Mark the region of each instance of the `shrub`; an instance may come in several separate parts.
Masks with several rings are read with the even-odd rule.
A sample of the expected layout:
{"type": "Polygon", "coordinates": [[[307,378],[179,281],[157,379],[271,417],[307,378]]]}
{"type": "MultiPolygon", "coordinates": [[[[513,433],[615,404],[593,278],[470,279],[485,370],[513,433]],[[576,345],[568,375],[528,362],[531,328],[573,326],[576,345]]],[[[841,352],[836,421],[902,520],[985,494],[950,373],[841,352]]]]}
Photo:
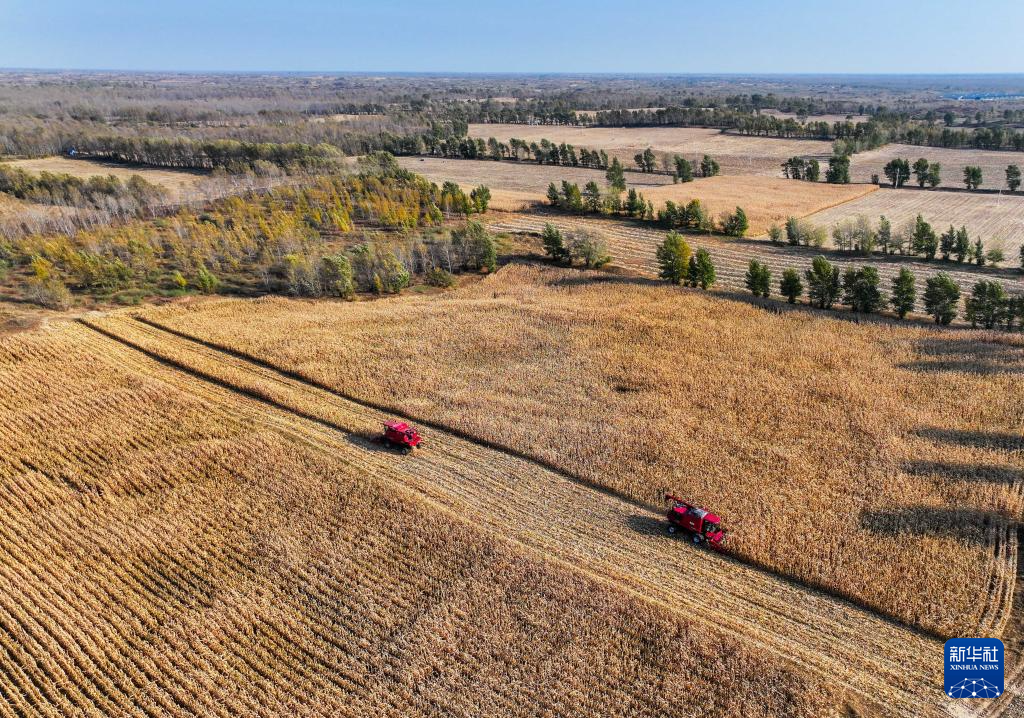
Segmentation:
{"type": "Polygon", "coordinates": [[[433,267],[426,273],[425,280],[428,285],[443,288],[448,288],[453,287],[456,283],[456,279],[454,275],[439,267],[433,267]]]}

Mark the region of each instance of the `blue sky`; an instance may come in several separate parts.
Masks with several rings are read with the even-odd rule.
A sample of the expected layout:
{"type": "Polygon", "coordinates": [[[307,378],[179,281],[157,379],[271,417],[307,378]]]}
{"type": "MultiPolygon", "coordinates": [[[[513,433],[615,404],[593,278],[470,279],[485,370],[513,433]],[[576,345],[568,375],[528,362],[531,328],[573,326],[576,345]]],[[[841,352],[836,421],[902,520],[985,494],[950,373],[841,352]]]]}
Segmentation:
{"type": "Polygon", "coordinates": [[[450,2],[446,0],[372,0],[365,2],[313,0],[0,0],[0,67],[167,70],[618,72],[707,73],[828,72],[1024,72],[1024,0],[897,0],[836,3],[819,0],[669,0],[581,1],[450,2]]]}

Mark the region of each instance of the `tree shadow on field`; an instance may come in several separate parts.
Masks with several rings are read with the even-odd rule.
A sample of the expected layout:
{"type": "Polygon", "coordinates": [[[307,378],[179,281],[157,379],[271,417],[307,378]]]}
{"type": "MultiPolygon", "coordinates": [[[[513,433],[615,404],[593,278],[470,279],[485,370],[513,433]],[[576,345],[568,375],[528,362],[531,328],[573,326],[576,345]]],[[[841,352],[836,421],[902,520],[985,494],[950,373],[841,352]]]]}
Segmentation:
{"type": "Polygon", "coordinates": [[[971,448],[996,449],[1006,449],[1014,451],[1024,450],[1024,435],[1008,432],[993,432],[973,430],[946,429],[937,427],[928,427],[919,429],[915,433],[920,437],[934,441],[958,445],[971,448]]]}
{"type": "Polygon", "coordinates": [[[911,507],[906,509],[892,510],[866,511],[861,514],[860,523],[862,528],[878,535],[890,537],[913,536],[935,536],[953,538],[983,546],[986,541],[985,529],[994,522],[1002,522],[1006,520],[997,513],[972,509],[945,509],[926,507],[911,507]]]}
{"type": "Polygon", "coordinates": [[[917,475],[938,475],[945,479],[954,481],[980,483],[1003,484],[1009,486],[1024,482],[1024,470],[1012,466],[1002,465],[985,465],[940,461],[920,461],[916,460],[903,463],[903,468],[908,474],[917,475]]]}
{"type": "Polygon", "coordinates": [[[961,372],[981,375],[1024,374],[1024,348],[1000,343],[972,340],[967,337],[945,337],[941,339],[929,338],[917,343],[916,348],[922,357],[918,360],[901,364],[900,368],[921,372],[961,372]]]}

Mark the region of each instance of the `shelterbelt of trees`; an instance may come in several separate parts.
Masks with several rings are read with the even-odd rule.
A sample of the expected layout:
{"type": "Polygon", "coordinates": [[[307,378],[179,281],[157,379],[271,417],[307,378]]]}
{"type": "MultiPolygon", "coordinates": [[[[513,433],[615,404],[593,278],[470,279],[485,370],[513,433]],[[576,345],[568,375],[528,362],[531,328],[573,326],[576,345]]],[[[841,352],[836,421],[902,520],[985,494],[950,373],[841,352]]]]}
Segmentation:
{"type": "Polygon", "coordinates": [[[494,240],[476,223],[452,232],[441,230],[418,240],[415,233],[440,228],[446,218],[459,218],[486,209],[489,192],[482,186],[467,194],[452,182],[439,187],[398,167],[391,155],[381,154],[364,159],[358,176],[318,176],[299,186],[282,186],[264,193],[226,198],[201,209],[182,208],[172,215],[65,234],[29,235],[0,243],[0,264],[27,278],[22,290],[26,299],[58,309],[72,304],[72,290],[108,297],[124,291],[146,293],[214,292],[218,288],[289,293],[306,296],[350,296],[355,290],[394,292],[407,285],[411,273],[432,271],[435,283],[449,283],[451,274],[464,270],[494,269],[495,261],[494,240]],[[359,239],[343,240],[343,236],[359,229],[399,230],[399,242],[368,240],[350,250],[359,239]]]}

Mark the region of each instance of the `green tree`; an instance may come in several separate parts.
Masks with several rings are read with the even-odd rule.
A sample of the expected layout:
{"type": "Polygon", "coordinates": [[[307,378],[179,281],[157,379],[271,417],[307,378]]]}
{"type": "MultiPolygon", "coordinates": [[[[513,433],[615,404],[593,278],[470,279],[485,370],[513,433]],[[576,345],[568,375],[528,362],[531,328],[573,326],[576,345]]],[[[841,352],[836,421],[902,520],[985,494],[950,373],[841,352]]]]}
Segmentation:
{"type": "Polygon", "coordinates": [[[727,213],[722,216],[722,230],[726,235],[736,237],[743,237],[750,226],[746,214],[742,208],[736,207],[735,212],[731,214],[727,213]]]}
{"type": "Polygon", "coordinates": [[[883,171],[893,187],[896,188],[902,187],[905,182],[909,179],[911,170],[908,160],[900,158],[894,158],[884,166],[883,171]]]}
{"type": "Polygon", "coordinates": [[[1006,183],[1010,192],[1016,192],[1021,185],[1022,175],[1020,167],[1016,164],[1012,164],[1007,167],[1005,172],[1006,176],[1006,183]]]}
{"type": "Polygon", "coordinates": [[[582,194],[578,185],[564,180],[562,182],[562,198],[563,202],[562,206],[566,209],[573,212],[580,213],[584,212],[584,206],[582,194]]]}
{"type": "Polygon", "coordinates": [[[986,256],[982,239],[979,237],[974,244],[973,255],[975,263],[979,266],[984,266],[986,260],[986,256]]]}
{"type": "Polygon", "coordinates": [[[975,327],[980,324],[987,329],[993,329],[1002,319],[1009,298],[1003,286],[998,282],[990,280],[980,280],[973,286],[971,296],[965,301],[965,318],[975,327]]]}
{"type": "Polygon", "coordinates": [[[654,171],[656,166],[656,157],[652,149],[649,147],[641,153],[635,155],[634,160],[641,172],[650,173],[654,171]]]}
{"type": "Polygon", "coordinates": [[[788,303],[794,304],[799,297],[803,294],[804,288],[797,270],[790,268],[784,270],[780,284],[780,293],[787,297],[788,303]]]}
{"type": "Polygon", "coordinates": [[[829,166],[826,172],[826,182],[834,184],[846,184],[850,183],[850,158],[846,155],[833,155],[829,161],[829,166]]]}
{"type": "Polygon", "coordinates": [[[951,224],[949,229],[940,236],[940,250],[943,261],[949,261],[956,248],[956,241],[957,235],[956,230],[951,224]]]}
{"type": "Polygon", "coordinates": [[[602,202],[601,189],[595,181],[591,181],[586,184],[583,194],[584,202],[586,208],[588,212],[596,213],[600,211],[602,202]]]}
{"type": "Polygon", "coordinates": [[[805,180],[811,182],[818,182],[820,179],[820,164],[818,160],[813,158],[808,160],[805,168],[804,177],[805,180]]]}
{"type": "Polygon", "coordinates": [[[550,182],[547,191],[547,200],[554,206],[560,206],[562,199],[560,192],[554,182],[550,182]]]}
{"type": "Polygon", "coordinates": [[[878,243],[882,250],[883,254],[890,255],[890,248],[892,241],[892,229],[891,222],[883,215],[881,214],[878,229],[876,235],[878,243]]]}
{"type": "Polygon", "coordinates": [[[625,191],[626,187],[625,177],[623,168],[617,157],[613,157],[609,166],[606,172],[606,179],[612,189],[617,192],[625,191]]]}
{"type": "Polygon", "coordinates": [[[767,265],[752,259],[749,264],[745,278],[745,282],[748,289],[755,296],[769,297],[770,293],[771,273],[767,265]]]}
{"type": "Polygon", "coordinates": [[[678,155],[674,155],[675,171],[675,176],[679,182],[689,182],[693,181],[693,168],[691,163],[686,159],[678,155]]]}
{"type": "Polygon", "coordinates": [[[720,171],[719,163],[709,156],[710,155],[705,154],[700,163],[700,171],[702,177],[710,177],[718,175],[720,171]]]}
{"type": "Polygon", "coordinates": [[[355,292],[352,267],[348,258],[342,254],[322,256],[320,268],[320,280],[326,294],[347,299],[353,297],[355,292]]]}
{"type": "Polygon", "coordinates": [[[967,189],[972,190],[978,189],[983,184],[983,176],[981,167],[977,166],[966,166],[964,169],[964,183],[967,189]]]}
{"type": "Polygon", "coordinates": [[[485,270],[489,272],[495,271],[497,258],[494,238],[478,221],[468,221],[465,226],[452,232],[452,243],[461,260],[462,268],[470,270],[485,270]]]}
{"type": "Polygon", "coordinates": [[[929,164],[927,179],[928,184],[931,188],[935,188],[941,184],[941,164],[937,162],[929,164]]]}
{"type": "Polygon", "coordinates": [[[545,253],[553,260],[557,262],[566,262],[571,258],[565,245],[562,233],[550,223],[546,223],[542,232],[542,242],[545,253]]]}
{"type": "Polygon", "coordinates": [[[960,298],[960,289],[948,274],[941,272],[936,275],[927,279],[924,300],[925,309],[935,320],[936,324],[948,325],[956,318],[958,302],[960,298]]]}
{"type": "Polygon", "coordinates": [[[858,268],[850,268],[843,274],[843,302],[851,307],[852,311],[862,313],[872,313],[878,310],[883,303],[883,299],[878,287],[880,280],[877,270],[872,266],[858,268]]]}
{"type": "Polygon", "coordinates": [[[688,278],[689,262],[691,258],[691,248],[679,233],[672,231],[667,234],[661,246],[656,249],[656,257],[660,268],[659,277],[677,285],[685,282],[688,278]]]}
{"type": "Polygon", "coordinates": [[[920,158],[913,164],[913,172],[920,188],[924,188],[928,181],[930,165],[929,161],[924,158],[920,158]]]}
{"type": "Polygon", "coordinates": [[[830,309],[840,296],[840,274],[838,268],[832,264],[823,256],[818,256],[813,259],[811,268],[804,273],[807,280],[809,297],[813,305],[823,309],[830,309]]]}
{"type": "Polygon", "coordinates": [[[487,211],[491,197],[490,189],[484,185],[480,185],[471,191],[470,196],[474,209],[475,213],[484,213],[487,211]]]}
{"type": "Polygon", "coordinates": [[[699,287],[705,291],[709,288],[716,282],[716,272],[712,261],[710,255],[706,249],[700,248],[690,259],[688,270],[690,287],[699,287]]]}
{"type": "Polygon", "coordinates": [[[611,258],[607,251],[607,243],[600,234],[586,230],[578,230],[573,232],[570,250],[572,257],[582,262],[586,268],[591,269],[600,268],[609,262],[611,258]]]}
{"type": "Polygon", "coordinates": [[[923,220],[922,215],[917,215],[915,222],[915,226],[911,241],[912,251],[916,254],[920,254],[924,255],[926,259],[930,260],[934,258],[939,246],[939,241],[938,237],[929,223],[923,220]]]}
{"type": "Polygon", "coordinates": [[[971,246],[968,233],[964,225],[957,231],[952,254],[953,253],[958,263],[963,263],[969,255],[971,250],[971,246]]]}
{"type": "Polygon", "coordinates": [[[772,224],[769,228],[768,233],[770,241],[774,244],[781,245],[782,243],[783,230],[776,224],[772,224]]]}
{"type": "Polygon", "coordinates": [[[914,275],[904,266],[892,281],[892,291],[890,302],[893,309],[902,320],[908,313],[913,310],[916,299],[916,281],[914,275]]]}

